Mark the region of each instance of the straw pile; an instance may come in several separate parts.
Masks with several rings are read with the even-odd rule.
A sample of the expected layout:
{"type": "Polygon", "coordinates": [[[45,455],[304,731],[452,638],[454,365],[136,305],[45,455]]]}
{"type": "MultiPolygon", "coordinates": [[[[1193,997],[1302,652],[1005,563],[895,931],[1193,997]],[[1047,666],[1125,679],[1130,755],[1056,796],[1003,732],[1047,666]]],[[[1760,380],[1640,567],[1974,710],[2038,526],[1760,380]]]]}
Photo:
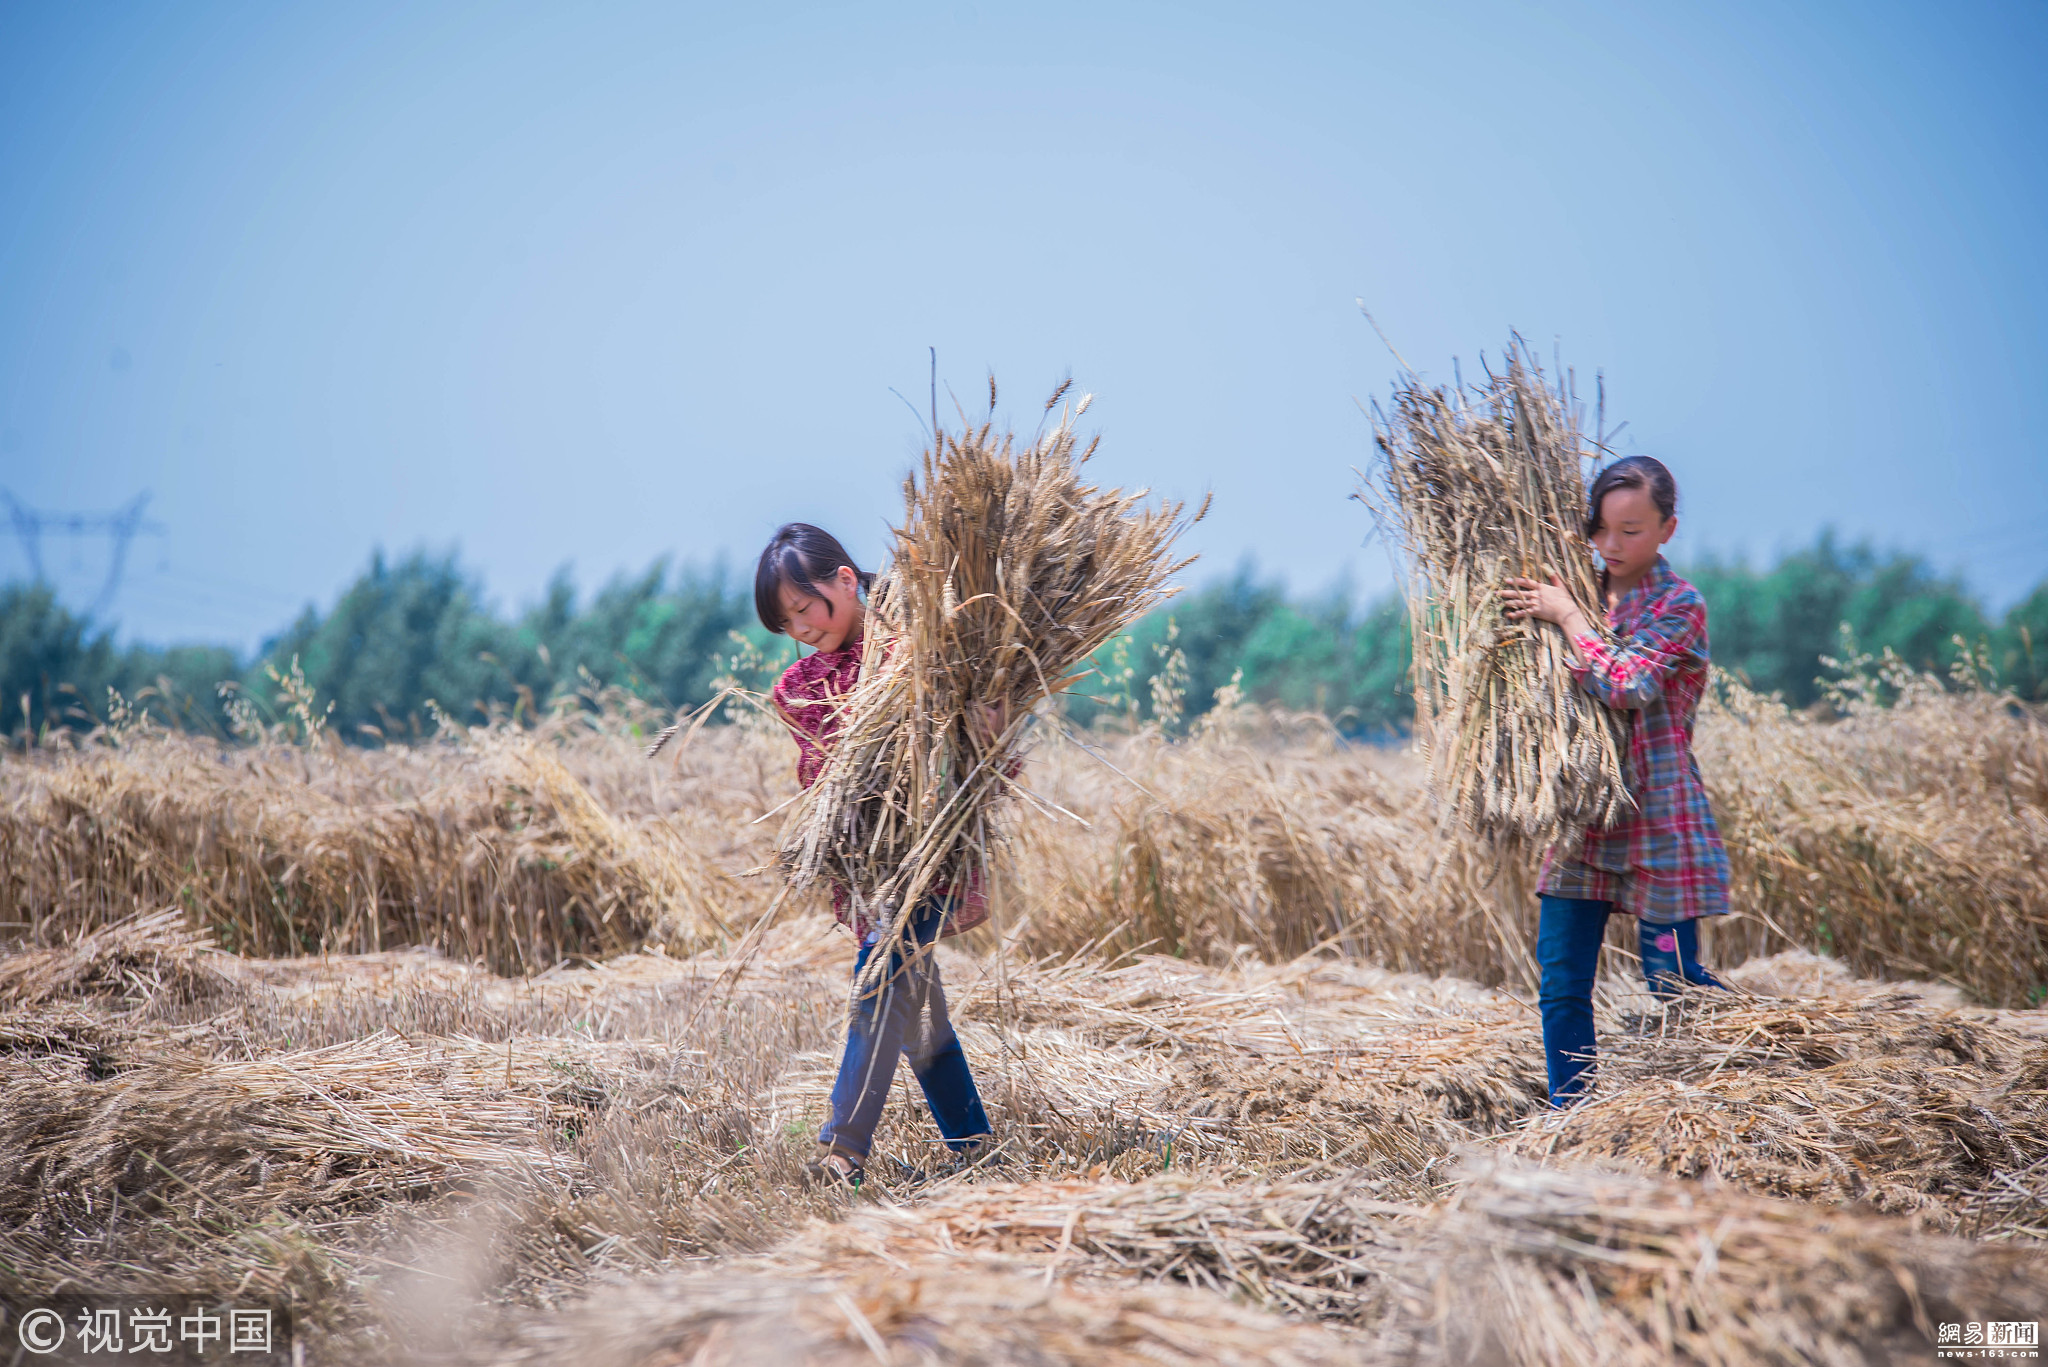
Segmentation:
{"type": "Polygon", "coordinates": [[[267,1207],[298,1209],[345,1203],[366,1192],[394,1193],[505,1167],[548,1168],[560,1160],[547,1150],[549,1122],[566,1123],[606,1102],[602,1089],[578,1078],[558,1040],[499,1048],[447,1039],[426,1047],[382,1034],[326,1048],[241,1061],[190,1052],[162,1053],[161,1042],[142,1041],[120,1055],[111,1076],[51,1083],[29,1074],[0,1083],[0,1147],[16,1158],[0,1191],[0,1208],[14,1214],[119,1191],[131,1201],[153,1194],[176,1204],[187,1191],[209,1201],[254,1198],[267,1207]]]}
{"type": "Polygon", "coordinates": [[[1917,1233],[1905,1221],[1844,1210],[1831,1211],[1626,1173],[1480,1162],[1422,1239],[1386,1270],[1405,1285],[1380,1332],[1380,1351],[1409,1364],[1577,1364],[1583,1367],[1658,1367],[1672,1363],[1738,1367],[1870,1367],[1931,1360],[1940,1323],[2036,1318],[2048,1290],[2048,1259],[2035,1249],[1979,1244],[1917,1233]]]}
{"type": "Polygon", "coordinates": [[[1709,1186],[1586,1168],[1540,1168],[1473,1155],[1448,1199],[1434,1204],[1387,1204],[1358,1196],[1345,1178],[1243,1185],[1163,1179],[1143,1183],[1047,1182],[944,1190],[919,1207],[859,1207],[836,1225],[813,1224],[771,1252],[702,1271],[598,1290],[580,1304],[516,1319],[494,1344],[450,1355],[465,1367],[563,1361],[613,1365],[900,1362],[957,1364],[1266,1364],[1344,1362],[1356,1367],[1432,1367],[1474,1363],[1638,1367],[1675,1362],[1730,1367],[1864,1367],[1926,1359],[1940,1323],[2026,1318],[2048,1290],[2048,1260],[2035,1248],[1978,1244],[1921,1232],[1897,1218],[1758,1198],[1709,1186]]]}
{"type": "Polygon", "coordinates": [[[1965,676],[1961,684],[1905,669],[1895,662],[1861,662],[1835,700],[1840,718],[1820,723],[1719,674],[1699,713],[1699,757],[1729,854],[1738,903],[1763,912],[1716,938],[1723,955],[1769,954],[1790,946],[1819,947],[1865,975],[1938,979],[1964,986],[1981,1001],[2013,1006],[2039,1004],[2048,986],[2048,730],[2040,714],[1965,676]]]}
{"type": "Polygon", "coordinates": [[[423,951],[254,962],[220,954],[164,916],[0,960],[0,1293],[197,1290],[283,1297],[295,1306],[311,1365],[385,1363],[877,1361],[972,1363],[1187,1362],[1413,1364],[1878,1363],[1929,1343],[1914,1318],[2026,1318],[2042,1287],[2044,1070],[2043,1014],[1977,1012],[1797,955],[1734,969],[1731,979],[1800,998],[1707,995],[1660,1016],[1617,979],[1600,986],[1601,1091],[1568,1116],[1546,1115],[1534,1015],[1505,993],[1323,957],[1213,967],[1164,956],[997,963],[942,945],[957,1019],[1002,1145],[994,1159],[952,1178],[910,1078],[892,1094],[862,1192],[807,1187],[800,1177],[840,1041],[850,944],[820,915],[769,928],[751,958],[640,953],[515,980],[423,951]],[[1456,1176],[1456,1151],[1634,1168],[1456,1176]]]}
{"type": "Polygon", "coordinates": [[[1598,578],[1580,527],[1586,502],[1585,450],[1569,392],[1551,390],[1523,342],[1515,337],[1506,352],[1506,372],[1461,390],[1425,387],[1414,375],[1394,393],[1391,415],[1376,406],[1377,480],[1360,494],[1407,555],[1418,734],[1427,748],[1431,793],[1475,834],[1542,845],[1610,825],[1633,806],[1624,770],[1626,722],[1579,691],[1567,670],[1569,647],[1556,625],[1505,619],[1500,596],[1506,578],[1558,576],[1596,629],[1605,630],[1598,578]]]}
{"type": "Polygon", "coordinates": [[[652,939],[690,950],[718,940],[736,880],[711,858],[724,842],[715,830],[685,832],[691,818],[622,820],[562,763],[581,726],[567,718],[533,733],[484,727],[442,744],[369,752],[272,744],[229,752],[198,738],[174,734],[131,738],[121,749],[50,750],[0,764],[0,917],[46,943],[173,904],[236,952],[262,955],[379,950],[428,943],[461,958],[482,957],[502,972],[539,972],[569,953],[604,958],[652,939]]]}
{"type": "MultiPolygon", "coordinates": [[[[1085,1171],[1099,1161],[1114,1175],[1133,1178],[1162,1172],[1272,1172],[1337,1161],[1382,1197],[1425,1197],[1450,1145],[1500,1132],[1546,1104],[1542,1053],[1532,1017],[1512,1000],[1473,987],[1312,960],[1271,968],[1207,969],[1158,956],[1110,969],[1088,960],[991,968],[941,948],[954,1022],[999,1131],[1027,1145],[1045,1170],[1085,1171]]],[[[835,1075],[837,1040],[793,1060],[771,1099],[779,1127],[816,1124],[835,1075]]],[[[904,1088],[885,1107],[877,1150],[924,1167],[918,1147],[932,1132],[915,1089],[904,1088]]]]}
{"type": "Polygon", "coordinates": [[[562,1313],[528,1316],[498,1342],[427,1361],[460,1367],[714,1367],[874,1367],[879,1364],[973,1367],[1362,1367],[1357,1348],[1318,1326],[1295,1324],[1219,1297],[1171,1287],[1061,1284],[947,1263],[905,1266],[865,1261],[851,1268],[807,1271],[757,1265],[682,1274],[605,1289],[562,1313]]]}
{"type": "Polygon", "coordinates": [[[189,931],[182,911],[173,908],[147,913],[98,929],[65,946],[19,952],[0,960],[0,1011],[13,1011],[82,998],[146,1007],[214,1007],[237,995],[240,985],[236,960],[216,950],[208,937],[189,931]]]}
{"type": "Polygon", "coordinates": [[[807,1237],[823,1246],[880,1258],[931,1260],[957,1254],[997,1255],[1019,1270],[1078,1272],[1178,1282],[1228,1295],[1272,1311],[1314,1319],[1361,1321],[1373,1313],[1384,1260],[1399,1249],[1418,1208],[1376,1199],[1354,1175],[1325,1180],[1233,1185],[1167,1176],[1138,1183],[1073,1181],[954,1188],[919,1206],[863,1209],[835,1229],[811,1229],[807,1237]]]}
{"type": "MultiPolygon", "coordinates": [[[[0,921],[29,943],[49,944],[168,905],[239,954],[373,953],[418,944],[503,972],[544,973],[562,960],[607,959],[651,940],[677,952],[718,944],[718,925],[751,925],[775,903],[781,880],[740,876],[776,861],[777,825],[754,822],[795,795],[787,736],[744,726],[711,727],[654,766],[641,753],[653,716],[590,713],[512,736],[485,729],[412,748],[311,750],[273,742],[226,753],[179,735],[129,736],[122,746],[0,755],[0,921]],[[608,829],[579,820],[571,784],[612,818],[608,829]],[[530,750],[561,766],[544,777],[519,757],[530,750]]],[[[1503,853],[1437,827],[1424,799],[1422,766],[1406,753],[1334,744],[1326,728],[1241,707],[1202,720],[1184,741],[1145,735],[1035,739],[1026,783],[1049,806],[1016,808],[1002,886],[1004,928],[1030,957],[1159,952],[1225,965],[1247,952],[1276,963],[1320,944],[1386,967],[1530,989],[1534,898],[1504,906],[1496,895],[1503,853]]],[[[1994,693],[1892,674],[1885,709],[1855,704],[1833,723],[1807,719],[1725,682],[1701,707],[1696,748],[1733,865],[1732,900],[1749,914],[1711,927],[1709,961],[1721,966],[1795,947],[1837,956],[1860,976],[1946,981],[1981,1002],[2020,1007],[2040,1000],[2048,966],[2048,727],[1994,693]]]]}
{"type": "MultiPolygon", "coordinates": [[[[1170,548],[1186,525],[1179,504],[1146,506],[1142,495],[1084,485],[1079,471],[1096,446],[1080,451],[1072,422],[1087,405],[1085,397],[1043,434],[1024,444],[987,422],[960,433],[942,432],[905,488],[906,509],[889,570],[874,596],[860,682],[851,695],[827,766],[791,816],[781,860],[796,888],[827,878],[845,887],[892,939],[929,892],[977,886],[995,841],[991,808],[1012,790],[1020,734],[1038,703],[1074,683],[1087,656],[1169,595],[1168,579],[1188,562],[1169,560],[1170,548]],[[1003,729],[985,736],[979,717],[990,708],[1003,729]]],[[[1065,394],[1064,384],[1045,407],[1049,415],[1065,394]]],[[[872,971],[878,975],[890,956],[876,954],[872,971]]]]}
{"type": "Polygon", "coordinates": [[[1084,835],[1070,821],[1030,820],[1020,823],[1009,891],[1012,935],[1030,951],[1143,950],[1223,963],[1248,950],[1267,962],[1282,962],[1322,945],[1398,969],[1446,972],[1497,982],[1524,940],[1518,926],[1498,935],[1484,919],[1494,903],[1483,892],[1494,865],[1480,851],[1441,843],[1419,820],[1406,758],[1343,743],[1323,718],[1279,716],[1242,706],[1203,719],[1183,741],[1142,734],[1115,745],[1112,770],[1062,734],[1034,754],[1034,790],[1092,823],[1084,835]]]}
{"type": "Polygon", "coordinates": [[[774,826],[748,824],[792,794],[787,739],[728,726],[652,767],[621,718],[535,735],[485,729],[417,748],[358,753],[269,743],[225,755],[177,736],[0,758],[0,896],[27,943],[0,960],[0,1294],[198,1290],[293,1304],[310,1364],[485,1362],[1189,1363],[1634,1367],[1928,1361],[1941,1323],[2036,1318],[2048,1287],[2048,1012],[1980,1009],[2026,1002],[2048,975],[2044,732],[1998,697],[1892,672],[1883,710],[1851,700],[1825,725],[1730,691],[1701,712],[1701,756],[1754,920],[1715,926],[1709,960],[1743,991],[1654,1007],[1615,958],[1595,993],[1602,1069],[1597,1095],[1565,1116],[1547,1112],[1536,1017],[1515,985],[1522,921],[1485,921],[1489,852],[1475,840],[1437,844],[1411,761],[1235,711],[1174,742],[1151,735],[1051,739],[1032,755],[1031,790],[1092,824],[1022,808],[1007,888],[1011,953],[986,930],[941,945],[954,1013],[1002,1145],[996,1158],[953,1178],[912,1078],[892,1092],[862,1193],[807,1187],[801,1177],[842,1038],[851,943],[813,906],[768,925],[755,952],[621,952],[667,915],[659,899],[686,877],[727,925],[759,919],[780,881],[730,876],[775,858],[774,826]],[[1736,960],[1790,942],[1841,953],[1736,960]]]}
{"type": "Polygon", "coordinates": [[[1600,1085],[1591,1100],[1512,1137],[1511,1148],[1534,1156],[1587,1155],[1816,1203],[1856,1202],[1981,1235],[2048,1235],[2048,1043],[1903,993],[1786,1001],[1713,993],[1601,1040],[1600,1085]]]}

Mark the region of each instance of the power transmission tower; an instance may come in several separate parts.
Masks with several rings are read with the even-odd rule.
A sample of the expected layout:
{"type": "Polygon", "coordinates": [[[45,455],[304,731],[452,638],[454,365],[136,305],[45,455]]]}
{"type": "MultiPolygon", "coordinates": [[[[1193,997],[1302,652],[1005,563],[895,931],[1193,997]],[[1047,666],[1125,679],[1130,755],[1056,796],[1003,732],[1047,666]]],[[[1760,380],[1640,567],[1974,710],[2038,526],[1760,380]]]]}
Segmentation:
{"type": "Polygon", "coordinates": [[[164,530],[161,524],[143,519],[143,513],[151,495],[146,491],[116,512],[104,514],[38,512],[23,505],[9,492],[0,488],[0,500],[7,505],[13,533],[21,541],[35,579],[39,582],[48,582],[40,552],[40,538],[44,533],[78,536],[106,534],[112,538],[112,551],[107,579],[88,613],[96,619],[111,606],[120,584],[130,543],[138,533],[160,534],[164,530]]]}

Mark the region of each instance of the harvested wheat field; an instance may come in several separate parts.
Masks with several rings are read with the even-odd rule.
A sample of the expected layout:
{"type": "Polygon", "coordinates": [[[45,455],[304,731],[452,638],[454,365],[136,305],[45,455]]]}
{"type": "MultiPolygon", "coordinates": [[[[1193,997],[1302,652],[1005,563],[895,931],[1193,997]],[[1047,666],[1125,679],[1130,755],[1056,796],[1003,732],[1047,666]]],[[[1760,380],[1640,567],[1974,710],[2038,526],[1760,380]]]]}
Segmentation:
{"type": "Polygon", "coordinates": [[[640,753],[652,720],[621,708],[382,751],[218,744],[135,731],[0,761],[0,1045],[0,1293],[204,1291],[289,1302],[310,1364],[661,1364],[1874,1364],[1931,1360],[1941,1324],[2042,1318],[2048,1290],[2048,750],[2039,721],[1992,694],[1895,675],[1821,722],[1726,685],[1702,715],[1699,750],[1737,869],[1737,920],[1709,931],[1709,954],[1738,990],[1656,1006],[1617,947],[1596,998],[1603,1054],[1597,1094],[1570,1113],[1549,1113],[1526,948],[1535,909],[1506,911],[1490,856],[1438,830],[1409,755],[1342,744],[1317,720],[1223,708],[1181,739],[1032,727],[1014,836],[999,852],[992,925],[941,947],[955,1018],[1002,1144],[993,1158],[955,1172],[906,1075],[859,1193],[803,1180],[840,1044],[853,947],[816,901],[778,905],[776,809],[794,793],[787,742],[755,720],[708,728],[651,762],[640,753]]]}

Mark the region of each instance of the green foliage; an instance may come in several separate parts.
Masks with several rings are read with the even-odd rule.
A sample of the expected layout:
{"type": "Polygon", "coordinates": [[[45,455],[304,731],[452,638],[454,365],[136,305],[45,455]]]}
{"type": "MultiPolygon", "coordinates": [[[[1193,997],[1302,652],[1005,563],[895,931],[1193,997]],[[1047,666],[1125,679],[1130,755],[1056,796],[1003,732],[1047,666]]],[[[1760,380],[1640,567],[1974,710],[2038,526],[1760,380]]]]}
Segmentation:
{"type": "Polygon", "coordinates": [[[520,649],[516,632],[479,606],[477,589],[451,556],[434,558],[418,552],[392,567],[380,553],[325,617],[309,607],[289,629],[270,642],[242,681],[245,695],[266,704],[279,701],[275,676],[289,660],[302,662],[304,678],[317,697],[333,705],[331,724],[343,738],[401,737],[431,730],[426,706],[430,698],[457,720],[478,721],[494,707],[530,703],[536,688],[552,682],[541,660],[520,649]]]}
{"type": "Polygon", "coordinates": [[[234,676],[238,667],[232,651],[193,645],[162,650],[140,645],[117,652],[107,632],[94,633],[87,621],[66,611],[44,584],[0,585],[0,731],[16,735],[25,727],[39,735],[54,727],[91,727],[105,716],[110,689],[119,692],[139,715],[188,729],[220,733],[225,721],[216,696],[217,682],[234,676]]]}
{"type": "Polygon", "coordinates": [[[250,694],[269,696],[259,676],[264,668],[297,656],[317,696],[335,702],[333,725],[348,739],[413,736],[432,730],[429,702],[456,721],[476,722],[501,709],[522,718],[590,689],[615,685],[664,707],[690,707],[709,699],[731,648],[731,634],[751,621],[750,602],[718,567],[706,574],[689,568],[671,580],[665,561],[636,577],[616,577],[582,607],[565,571],[557,574],[542,601],[514,622],[501,619],[481,604],[482,592],[451,558],[415,554],[393,567],[380,554],[325,618],[311,610],[269,646],[243,686],[250,694]]]}
{"type": "Polygon", "coordinates": [[[1260,580],[1248,563],[1228,577],[1182,597],[1140,622],[1129,636],[1107,646],[1094,661],[1099,674],[1075,689],[1103,706],[1078,705],[1071,710],[1083,721],[1103,712],[1160,720],[1174,731],[1211,707],[1218,691],[1235,681],[1248,701],[1325,712],[1350,736],[1386,736],[1405,726],[1413,713],[1408,681],[1409,635],[1405,609],[1395,596],[1360,605],[1349,591],[1340,588],[1313,600],[1291,601],[1278,583],[1260,580]],[[1184,690],[1184,702],[1177,714],[1170,711],[1175,692],[1184,690]],[[1186,682],[1172,678],[1178,653],[1186,682]],[[1160,700],[1170,700],[1163,716],[1160,700]]]}
{"type": "MultiPolygon", "coordinates": [[[[216,647],[117,647],[38,584],[0,587],[0,726],[11,735],[28,726],[89,728],[109,715],[110,688],[139,716],[225,737],[252,724],[307,731],[315,714],[354,744],[431,733],[435,710],[465,723],[502,711],[527,718],[605,687],[621,687],[666,709],[699,705],[728,677],[762,689],[794,652],[788,639],[767,635],[753,618],[749,593],[721,566],[672,572],[667,562],[613,580],[582,603],[566,573],[557,574],[541,601],[514,619],[496,614],[455,558],[417,553],[391,564],[380,553],[326,614],[309,609],[250,662],[216,647]]],[[[1363,602],[1346,588],[1297,599],[1246,563],[1151,615],[1096,656],[1096,673],[1077,687],[1068,711],[1082,722],[1106,715],[1183,730],[1233,681],[1248,700],[1325,713],[1352,737],[1384,737],[1402,731],[1411,719],[1408,618],[1394,595],[1363,602]]],[[[1957,635],[1984,651],[1998,682],[2027,699],[2048,702],[2048,582],[1992,626],[1958,583],[1937,576],[1917,557],[1840,546],[1826,535],[1767,570],[1710,560],[1683,570],[1707,598],[1716,661],[1799,706],[1821,697],[1822,656],[1837,653],[1845,621],[1860,648],[1940,673],[1955,659],[1957,635]]]]}
{"type": "Polygon", "coordinates": [[[1230,683],[1242,660],[1245,645],[1264,622],[1285,605],[1285,594],[1277,584],[1258,582],[1248,561],[1229,577],[1178,598],[1141,620],[1129,635],[1099,650],[1093,662],[1098,674],[1076,685],[1074,715],[1085,721],[1104,711],[1151,717],[1156,699],[1170,698],[1177,689],[1183,697],[1181,710],[1185,716],[1199,715],[1211,705],[1217,690],[1230,683]]]}
{"type": "Polygon", "coordinates": [[[1825,532],[1812,547],[1786,556],[1766,572],[1710,559],[1681,571],[1699,588],[1708,605],[1710,634],[1715,662],[1744,677],[1759,691],[1781,693],[1792,705],[1803,706],[1820,698],[1821,656],[1834,653],[1841,624],[1847,623],[1862,648],[1881,654],[1887,647],[1912,667],[1943,674],[1956,655],[1955,637],[1975,642],[1989,634],[1984,615],[1958,582],[1938,577],[1919,557],[1896,553],[1881,558],[1866,545],[1843,549],[1825,532]]]}
{"type": "Polygon", "coordinates": [[[669,708],[696,706],[716,692],[714,680],[728,668],[733,632],[751,633],[758,648],[768,639],[753,617],[750,594],[733,581],[722,564],[706,572],[687,567],[670,580],[667,562],[659,562],[637,578],[615,578],[579,613],[566,574],[557,574],[544,603],[521,621],[521,642],[530,652],[545,648],[557,687],[572,686],[583,670],[602,682],[618,684],[669,708]]]}
{"type": "Polygon", "coordinates": [[[0,590],[0,691],[0,714],[7,717],[10,732],[25,724],[38,733],[52,724],[62,725],[68,708],[79,706],[81,686],[88,687],[97,698],[112,673],[113,651],[106,635],[89,636],[87,623],[65,611],[45,585],[9,585],[0,590]]]}
{"type": "MultiPolygon", "coordinates": [[[[1843,547],[1825,532],[1810,548],[1785,556],[1767,572],[1712,559],[1680,570],[1707,598],[1714,660],[1747,678],[1754,687],[1802,706],[1821,698],[1822,657],[1838,652],[1844,622],[1864,651],[1893,653],[1911,666],[1942,675],[1957,658],[1956,638],[1987,643],[1997,681],[2030,700],[2048,700],[2048,583],[2015,608],[1995,631],[1959,582],[1938,576],[1919,558],[1903,554],[1878,555],[1867,546],[1843,547]]],[[[1182,725],[1208,705],[1216,690],[1237,676],[1248,699],[1326,713],[1350,736],[1382,736],[1401,731],[1413,718],[1408,676],[1410,644],[1406,612],[1394,595],[1361,604],[1341,589],[1314,599],[1291,599],[1275,583],[1261,582],[1248,565],[1139,623],[1129,638],[1101,652],[1088,692],[1114,696],[1133,720],[1154,715],[1144,704],[1161,664],[1158,648],[1172,624],[1189,673],[1182,725]],[[1120,669],[1129,681],[1113,686],[1120,669]]]]}
{"type": "Polygon", "coordinates": [[[145,710],[154,721],[189,731],[225,736],[228,724],[218,685],[237,676],[239,664],[235,651],[220,646],[188,645],[159,648],[135,644],[123,654],[110,686],[124,694],[132,704],[145,710]]]}
{"type": "Polygon", "coordinates": [[[2030,701],[2048,703],[2048,582],[2044,582],[2026,599],[2012,608],[1991,640],[1991,662],[1999,682],[2011,688],[2019,696],[2030,701]]]}
{"type": "Polygon", "coordinates": [[[1252,634],[1244,646],[1242,687],[1251,700],[1326,713],[1350,736],[1387,736],[1402,730],[1412,718],[1409,621],[1404,604],[1393,594],[1359,606],[1346,593],[1332,593],[1319,602],[1280,605],[1252,634]]]}
{"type": "Polygon", "coordinates": [[[715,693],[714,679],[730,670],[736,632],[751,645],[761,670],[784,656],[752,619],[750,600],[721,568],[670,575],[665,564],[611,582],[582,606],[565,573],[557,576],[542,601],[514,621],[501,618],[484,603],[481,588],[453,557],[415,553],[393,564],[380,553],[326,614],[310,608],[247,663],[218,647],[114,648],[110,636],[67,612],[42,585],[0,585],[0,727],[10,734],[22,729],[21,697],[27,695],[31,728],[89,728],[107,717],[110,687],[154,720],[224,736],[267,725],[305,732],[315,715],[353,744],[431,734],[435,711],[466,723],[501,711],[530,718],[562,699],[616,685],[667,708],[697,705],[715,693]]]}

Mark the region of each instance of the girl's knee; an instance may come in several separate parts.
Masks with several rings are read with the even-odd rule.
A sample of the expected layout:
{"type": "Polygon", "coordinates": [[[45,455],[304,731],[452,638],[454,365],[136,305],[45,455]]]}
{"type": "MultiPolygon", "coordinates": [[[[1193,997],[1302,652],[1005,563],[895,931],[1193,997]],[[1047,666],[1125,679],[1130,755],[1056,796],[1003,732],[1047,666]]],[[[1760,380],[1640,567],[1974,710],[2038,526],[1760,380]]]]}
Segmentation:
{"type": "Polygon", "coordinates": [[[964,1060],[964,1052],[955,1034],[950,1029],[940,1033],[927,1031],[906,1041],[905,1053],[915,1072],[922,1074],[941,1064],[952,1055],[960,1055],[964,1060]]]}
{"type": "Polygon", "coordinates": [[[1544,966],[1539,977],[1539,1002],[1545,1004],[1578,1001],[1590,1001],[1595,982],[1594,973],[1544,966]]]}

